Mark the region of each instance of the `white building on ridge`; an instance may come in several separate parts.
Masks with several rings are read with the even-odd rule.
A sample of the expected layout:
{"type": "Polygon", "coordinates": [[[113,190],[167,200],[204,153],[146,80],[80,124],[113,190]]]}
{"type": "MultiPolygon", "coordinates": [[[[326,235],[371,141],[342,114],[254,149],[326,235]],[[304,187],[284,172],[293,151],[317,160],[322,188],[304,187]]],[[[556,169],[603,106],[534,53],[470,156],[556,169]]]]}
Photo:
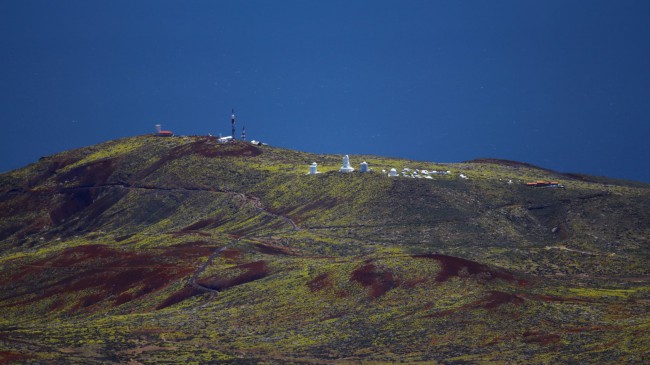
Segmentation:
{"type": "Polygon", "coordinates": [[[347,155],[346,154],[343,158],[343,164],[341,168],[340,167],[339,172],[346,173],[353,172],[354,170],[354,168],[350,166],[349,156],[347,155]]]}
{"type": "Polygon", "coordinates": [[[360,166],[359,172],[364,173],[369,171],[368,168],[368,163],[364,161],[364,162],[361,163],[360,166]]]}

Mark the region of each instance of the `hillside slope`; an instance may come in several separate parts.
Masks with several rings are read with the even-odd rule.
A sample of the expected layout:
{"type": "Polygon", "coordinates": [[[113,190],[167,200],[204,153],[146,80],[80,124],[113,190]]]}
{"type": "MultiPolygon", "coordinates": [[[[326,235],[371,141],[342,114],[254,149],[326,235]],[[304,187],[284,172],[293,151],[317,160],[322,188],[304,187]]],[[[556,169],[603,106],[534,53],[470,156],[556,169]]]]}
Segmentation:
{"type": "Polygon", "coordinates": [[[240,142],[220,146],[213,138],[137,136],[61,153],[0,176],[0,304],[0,363],[84,362],[197,363],[376,363],[402,361],[413,363],[529,362],[643,362],[650,348],[649,279],[650,185],[556,172],[510,161],[477,160],[454,165],[367,156],[350,156],[354,164],[367,160],[373,172],[340,174],[341,156],[317,155],[240,142]],[[566,189],[527,187],[525,181],[556,180],[566,189]],[[409,168],[408,176],[388,177],[381,170],[409,168]],[[316,161],[322,174],[306,175],[310,163],[316,161]],[[413,176],[415,169],[450,173],[413,176]]]}

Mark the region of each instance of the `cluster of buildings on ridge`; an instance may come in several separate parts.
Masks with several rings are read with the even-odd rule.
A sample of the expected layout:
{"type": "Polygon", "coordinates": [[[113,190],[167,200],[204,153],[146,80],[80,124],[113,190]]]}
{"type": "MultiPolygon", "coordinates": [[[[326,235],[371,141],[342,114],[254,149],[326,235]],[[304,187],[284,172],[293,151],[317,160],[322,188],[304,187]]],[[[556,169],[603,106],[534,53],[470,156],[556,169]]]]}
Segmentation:
{"type": "MultiPolygon", "coordinates": [[[[401,176],[412,178],[420,178],[433,179],[432,175],[447,175],[451,174],[451,171],[441,171],[431,170],[433,171],[404,168],[401,172],[401,176]]],[[[350,173],[356,171],[350,164],[349,156],[345,155],[343,158],[343,163],[339,171],[342,173],[350,173]]],[[[364,161],[360,163],[359,173],[364,173],[372,171],[367,162],[364,161]]],[[[382,174],[386,174],[391,177],[395,177],[400,176],[395,168],[391,168],[388,174],[385,169],[382,170],[382,174]]],[[[320,174],[317,170],[318,165],[314,161],[310,166],[308,174],[320,174]]],[[[467,176],[460,174],[460,178],[467,179],[467,176]]]]}
{"type": "MultiPolygon", "coordinates": [[[[418,178],[433,179],[432,175],[449,175],[452,171],[420,170],[416,169],[412,170],[408,168],[403,168],[400,176],[412,178],[418,178]]],[[[218,143],[225,144],[235,140],[235,116],[234,109],[232,109],[231,120],[231,136],[222,137],[221,134],[217,139],[218,143]]],[[[529,187],[538,187],[565,188],[564,185],[554,181],[537,181],[525,183],[529,187]]],[[[342,166],[338,171],[342,173],[350,173],[356,170],[350,164],[349,155],[343,156],[343,162],[342,166]]],[[[170,137],[174,135],[172,131],[162,130],[162,124],[155,124],[156,135],[162,137],[170,137]]],[[[391,168],[389,172],[382,170],[382,174],[386,174],[391,177],[396,177],[400,175],[395,168],[391,168]]],[[[310,165],[308,174],[320,174],[317,170],[318,163],[314,162],[310,165]]],[[[368,166],[367,162],[363,161],[360,165],[359,172],[364,173],[371,171],[368,166]]],[[[246,142],[246,131],[244,125],[242,128],[241,140],[246,142]]],[[[253,140],[249,143],[256,145],[265,145],[267,144],[253,140]]],[[[458,177],[467,181],[468,177],[461,172],[458,177]]],[[[508,180],[508,184],[513,184],[512,180],[508,180]]]]}
{"type": "MultiPolygon", "coordinates": [[[[401,172],[401,177],[433,179],[432,175],[450,175],[451,171],[424,170],[405,168],[403,168],[401,172]]],[[[565,189],[564,185],[554,181],[541,181],[530,182],[526,183],[526,186],[531,187],[539,187],[558,188],[565,189]]],[[[356,170],[351,166],[349,156],[345,155],[343,158],[343,162],[341,167],[339,170],[340,173],[350,173],[356,170]]],[[[359,173],[364,173],[372,171],[369,167],[367,162],[364,161],[360,163],[359,173]]],[[[315,161],[310,165],[308,175],[320,174],[317,170],[318,165],[315,161]]],[[[382,170],[382,174],[386,174],[390,177],[395,177],[400,176],[395,168],[391,168],[388,174],[385,169],[382,170]]],[[[465,174],[460,173],[458,177],[465,180],[469,179],[465,174]]],[[[511,185],[514,183],[511,178],[506,184],[511,185]]]]}
{"type": "MultiPolygon", "coordinates": [[[[231,120],[231,132],[232,132],[230,136],[221,136],[217,137],[217,142],[223,144],[228,143],[236,139],[235,134],[236,136],[235,123],[235,116],[234,109],[232,109],[231,120]]],[[[162,130],[162,124],[155,124],[156,132],[156,136],[163,137],[168,137],[175,136],[173,132],[166,130],[162,130]]],[[[241,136],[241,141],[246,141],[246,133],[245,126],[243,126],[241,136]]],[[[256,145],[265,145],[264,143],[257,141],[253,140],[249,143],[256,145]]]]}

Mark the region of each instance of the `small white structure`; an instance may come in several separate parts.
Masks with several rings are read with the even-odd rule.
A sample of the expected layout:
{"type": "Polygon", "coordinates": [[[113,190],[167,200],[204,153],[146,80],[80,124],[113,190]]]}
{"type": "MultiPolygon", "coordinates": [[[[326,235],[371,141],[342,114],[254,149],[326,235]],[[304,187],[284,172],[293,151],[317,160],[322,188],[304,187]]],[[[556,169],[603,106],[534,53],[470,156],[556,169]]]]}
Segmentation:
{"type": "Polygon", "coordinates": [[[317,170],[317,164],[318,163],[314,162],[310,165],[310,169],[309,174],[318,174],[319,172],[317,170]]]}
{"type": "Polygon", "coordinates": [[[461,173],[459,176],[461,176],[459,177],[466,180],[469,178],[467,176],[461,173]]]}
{"type": "Polygon", "coordinates": [[[354,170],[354,168],[350,166],[349,156],[347,155],[346,154],[343,158],[343,164],[341,168],[340,167],[339,172],[346,173],[353,172],[354,170]]]}
{"type": "Polygon", "coordinates": [[[389,172],[388,176],[393,177],[394,177],[398,176],[397,172],[395,168],[391,168],[390,172],[389,172]]]}
{"type": "Polygon", "coordinates": [[[217,142],[223,144],[231,142],[233,139],[233,137],[231,136],[227,136],[225,137],[221,137],[217,139],[217,142]]]}
{"type": "Polygon", "coordinates": [[[173,132],[166,130],[162,130],[162,128],[161,124],[157,124],[155,125],[156,131],[156,135],[162,137],[170,137],[174,135],[173,132]]]}
{"type": "Polygon", "coordinates": [[[368,163],[364,161],[364,162],[361,163],[360,166],[359,172],[363,173],[368,172],[368,163]]]}

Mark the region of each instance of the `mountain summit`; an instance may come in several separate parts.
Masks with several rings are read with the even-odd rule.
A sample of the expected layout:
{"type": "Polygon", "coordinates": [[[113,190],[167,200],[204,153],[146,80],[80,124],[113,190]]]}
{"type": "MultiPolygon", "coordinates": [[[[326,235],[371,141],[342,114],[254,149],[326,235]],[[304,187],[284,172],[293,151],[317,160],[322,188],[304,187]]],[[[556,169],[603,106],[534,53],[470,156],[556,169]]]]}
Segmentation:
{"type": "Polygon", "coordinates": [[[489,159],[447,164],[362,155],[348,156],[352,167],[366,161],[371,171],[340,173],[343,155],[318,155],[236,141],[221,145],[213,137],[173,137],[137,136],[48,156],[26,167],[0,176],[0,363],[112,363],[341,364],[364,363],[643,363],[650,347],[650,254],[650,185],[575,174],[563,174],[517,162],[489,159]],[[308,174],[311,163],[317,162],[319,174],[308,174]]]}

